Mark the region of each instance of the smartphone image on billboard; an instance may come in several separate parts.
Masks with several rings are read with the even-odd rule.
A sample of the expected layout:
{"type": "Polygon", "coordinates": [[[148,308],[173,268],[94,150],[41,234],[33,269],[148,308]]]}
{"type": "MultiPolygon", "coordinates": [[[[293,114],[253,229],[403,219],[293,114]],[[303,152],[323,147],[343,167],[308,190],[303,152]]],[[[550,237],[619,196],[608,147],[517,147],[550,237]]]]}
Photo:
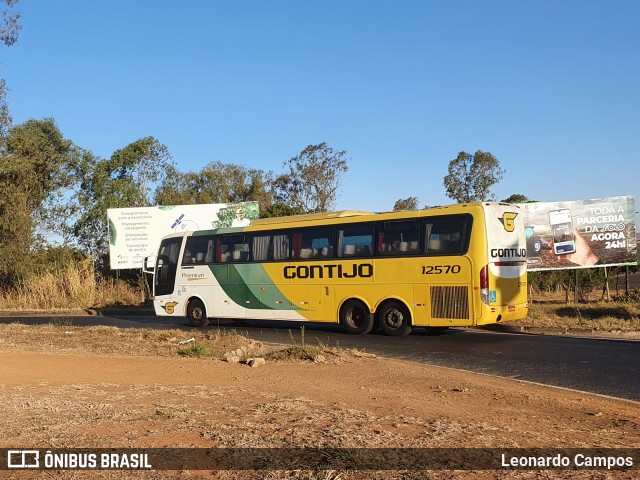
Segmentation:
{"type": "Polygon", "coordinates": [[[575,238],[571,215],[571,211],[568,209],[562,209],[560,210],[554,210],[549,212],[550,227],[552,232],[553,246],[554,253],[557,255],[575,253],[575,238]]]}

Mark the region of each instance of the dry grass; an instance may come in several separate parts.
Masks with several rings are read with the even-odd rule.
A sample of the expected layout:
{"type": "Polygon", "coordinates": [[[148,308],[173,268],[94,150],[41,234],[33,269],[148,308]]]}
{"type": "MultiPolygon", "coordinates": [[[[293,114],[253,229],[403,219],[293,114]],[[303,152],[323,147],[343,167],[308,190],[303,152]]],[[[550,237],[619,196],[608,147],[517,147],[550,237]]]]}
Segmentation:
{"type": "MultiPolygon", "coordinates": [[[[0,428],[3,447],[21,445],[37,448],[173,447],[178,448],[208,447],[261,448],[296,447],[329,448],[434,447],[485,446],[510,444],[508,439],[537,442],[536,435],[520,431],[521,426],[510,417],[515,409],[527,408],[527,415],[539,415],[537,422],[548,423],[552,445],[574,445],[562,436],[567,428],[586,428],[580,422],[582,410],[591,411],[573,399],[564,408],[573,415],[561,429],[547,413],[556,411],[561,405],[545,398],[545,410],[537,411],[530,391],[509,394],[484,386],[485,380],[463,392],[458,380],[448,380],[449,372],[435,380],[420,376],[418,409],[405,409],[403,399],[384,400],[393,390],[383,382],[394,377],[396,366],[381,359],[363,359],[365,369],[376,374],[350,386],[358,397],[371,397],[371,405],[313,399],[313,392],[283,394],[282,389],[293,377],[277,374],[287,365],[279,365],[273,370],[258,370],[264,385],[250,386],[253,370],[207,360],[183,359],[178,361],[186,376],[194,362],[212,362],[204,364],[214,378],[217,370],[230,369],[233,374],[227,382],[163,384],[142,377],[135,382],[107,383],[97,375],[92,383],[76,380],[69,384],[60,384],[47,376],[34,383],[0,383],[0,406],[4,419],[0,428]],[[494,397],[491,417],[468,415],[462,402],[478,388],[487,388],[482,405],[494,397]],[[496,395],[508,397],[508,409],[498,409],[496,395]],[[371,409],[382,401],[389,402],[388,409],[371,409]]],[[[38,326],[0,325],[0,350],[58,353],[123,355],[127,362],[136,362],[128,356],[175,356],[198,345],[212,352],[214,358],[251,341],[233,332],[214,330],[147,330],[73,326],[74,319],[63,319],[58,324],[38,326]]],[[[343,480],[436,478],[440,479],[469,478],[593,478],[593,472],[464,472],[431,471],[425,472],[306,470],[279,470],[275,471],[229,471],[207,472],[185,471],[123,472],[113,471],[5,472],[4,478],[116,479],[121,478],[173,479],[178,478],[343,480]]],[[[615,422],[619,419],[606,410],[604,415],[589,418],[591,422],[603,422],[597,433],[584,432],[585,446],[590,441],[608,441],[611,446],[626,445],[627,438],[619,427],[615,429],[605,422],[615,422]],[[607,425],[611,430],[609,436],[603,438],[607,425]]],[[[303,376],[331,368],[330,377],[324,376],[326,389],[337,388],[328,378],[339,378],[357,365],[304,365],[303,376]]],[[[319,353],[305,344],[303,333],[283,350],[284,360],[319,353]]],[[[634,442],[635,416],[623,423],[634,442]]],[[[628,472],[606,472],[600,478],[628,478],[628,472]]],[[[365,355],[353,351],[354,359],[365,355]]],[[[330,355],[323,348],[319,354],[330,355]]]]}
{"type": "Polygon", "coordinates": [[[573,329],[585,329],[597,332],[640,332],[640,301],[611,301],[607,302],[597,301],[574,303],[565,301],[563,294],[538,295],[534,297],[530,303],[529,315],[526,319],[516,322],[511,322],[512,325],[519,325],[523,327],[573,329]]]}
{"type": "Polygon", "coordinates": [[[3,300],[3,309],[36,310],[71,309],[76,308],[98,308],[121,305],[139,305],[142,299],[141,289],[133,286],[125,281],[101,277],[95,274],[91,260],[88,260],[74,264],[65,266],[53,272],[45,272],[31,277],[20,283],[17,287],[0,291],[0,296],[3,300]]]}
{"type": "Polygon", "coordinates": [[[223,360],[226,353],[244,348],[245,350],[240,359],[245,361],[248,356],[264,356],[267,361],[280,362],[299,362],[336,363],[351,362],[361,358],[372,358],[376,356],[358,350],[335,347],[308,345],[293,342],[289,345],[281,345],[266,347],[260,343],[240,335],[234,330],[212,328],[207,330],[195,329],[124,329],[107,326],[80,326],[73,324],[83,319],[76,317],[65,317],[44,325],[27,325],[19,323],[0,324],[0,350],[44,351],[51,353],[104,355],[102,354],[169,357],[179,355],[185,357],[208,358],[216,360],[223,360]]]}
{"type": "Polygon", "coordinates": [[[134,355],[139,356],[207,356],[218,359],[231,349],[250,344],[250,340],[238,334],[234,330],[212,329],[205,331],[195,329],[189,330],[122,329],[108,326],[92,326],[88,327],[74,326],[73,322],[78,320],[69,317],[47,325],[0,324],[0,349],[32,351],[45,351],[54,353],[134,355]],[[197,351],[206,355],[196,355],[197,351]]]}
{"type": "Polygon", "coordinates": [[[325,363],[340,363],[353,361],[359,358],[375,358],[376,356],[354,348],[349,349],[338,347],[330,347],[321,342],[314,344],[307,344],[305,340],[305,328],[302,326],[298,332],[299,336],[297,339],[293,332],[289,330],[290,345],[283,346],[274,348],[265,353],[264,357],[269,361],[278,362],[302,362],[325,363]]]}

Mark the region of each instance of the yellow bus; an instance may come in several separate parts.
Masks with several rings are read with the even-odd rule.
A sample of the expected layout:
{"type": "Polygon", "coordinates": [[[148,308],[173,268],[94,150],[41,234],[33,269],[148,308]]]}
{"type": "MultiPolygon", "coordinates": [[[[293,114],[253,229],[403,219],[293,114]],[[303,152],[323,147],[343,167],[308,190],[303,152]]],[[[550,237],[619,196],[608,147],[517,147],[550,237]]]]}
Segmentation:
{"type": "Polygon", "coordinates": [[[245,227],[198,231],[170,235],[162,239],[157,257],[145,260],[154,274],[154,307],[157,315],[187,317],[193,326],[206,326],[211,318],[307,321],[341,324],[348,334],[365,334],[380,327],[387,335],[404,336],[417,327],[424,327],[435,333],[452,326],[482,325],[524,318],[527,314],[526,240],[522,214],[518,206],[493,202],[483,202],[439,207],[425,210],[382,213],[346,211],[260,219],[245,227]]]}

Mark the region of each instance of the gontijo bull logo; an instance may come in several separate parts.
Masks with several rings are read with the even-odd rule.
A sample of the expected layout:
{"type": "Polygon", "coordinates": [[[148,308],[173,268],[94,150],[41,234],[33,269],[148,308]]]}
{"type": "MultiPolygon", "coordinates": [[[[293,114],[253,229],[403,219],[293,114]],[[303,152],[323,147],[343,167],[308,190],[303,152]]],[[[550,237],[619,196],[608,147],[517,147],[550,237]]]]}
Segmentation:
{"type": "Polygon", "coordinates": [[[172,314],[174,313],[174,309],[178,302],[168,302],[164,305],[162,305],[162,307],[168,314],[172,314]]]}
{"type": "Polygon", "coordinates": [[[499,218],[500,221],[507,232],[513,232],[515,229],[515,218],[517,217],[518,213],[512,212],[505,212],[501,218],[499,218]]]}

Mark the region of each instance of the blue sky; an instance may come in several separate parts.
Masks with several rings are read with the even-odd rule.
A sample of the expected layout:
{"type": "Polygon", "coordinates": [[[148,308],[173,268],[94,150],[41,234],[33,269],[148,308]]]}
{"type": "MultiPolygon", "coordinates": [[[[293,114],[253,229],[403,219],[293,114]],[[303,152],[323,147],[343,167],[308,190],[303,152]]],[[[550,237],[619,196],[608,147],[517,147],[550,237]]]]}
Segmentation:
{"type": "Polygon", "coordinates": [[[499,200],[517,192],[539,201],[574,200],[623,195],[640,196],[640,38],[640,1],[551,1],[427,1],[330,1],[163,1],[21,0],[18,4],[23,28],[16,46],[0,48],[0,73],[10,87],[9,103],[15,124],[30,118],[53,117],[66,137],[104,158],[138,138],[151,135],[168,147],[181,171],[195,171],[214,160],[281,172],[283,162],[310,144],[326,142],[336,150],[347,150],[351,166],[341,189],[337,209],[390,210],[397,199],[417,195],[422,205],[449,204],[442,182],[449,162],[460,152],[491,151],[507,172],[493,191],[499,200]]]}

